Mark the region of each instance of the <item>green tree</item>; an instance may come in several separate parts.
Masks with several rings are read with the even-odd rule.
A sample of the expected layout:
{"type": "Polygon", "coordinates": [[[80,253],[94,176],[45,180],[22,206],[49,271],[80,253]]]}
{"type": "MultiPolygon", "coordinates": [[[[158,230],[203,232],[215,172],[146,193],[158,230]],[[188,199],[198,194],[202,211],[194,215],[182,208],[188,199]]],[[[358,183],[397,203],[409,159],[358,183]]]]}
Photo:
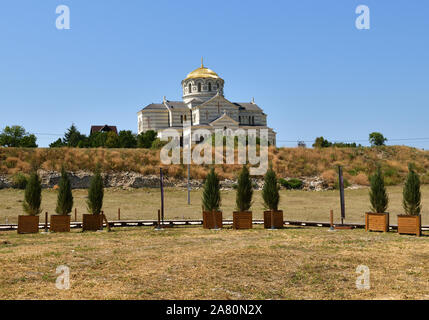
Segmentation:
{"type": "Polygon", "coordinates": [[[205,211],[219,210],[221,203],[220,189],[219,180],[217,175],[212,167],[209,173],[206,178],[204,185],[203,195],[202,200],[203,207],[205,211]]]}
{"type": "Polygon", "coordinates": [[[61,174],[61,176],[59,184],[59,189],[57,197],[57,200],[56,213],[63,215],[67,215],[68,214],[72,211],[73,203],[73,198],[70,179],[64,167],[62,167],[61,174]]]}
{"type": "Polygon", "coordinates": [[[419,215],[421,211],[421,199],[420,182],[418,174],[414,170],[414,166],[411,164],[409,164],[409,171],[403,190],[403,207],[405,211],[408,215],[419,215]]]}
{"type": "Polygon", "coordinates": [[[36,143],[37,139],[35,135],[27,133],[25,129],[21,126],[13,125],[15,126],[6,126],[0,134],[0,146],[9,147],[21,147],[32,148],[38,147],[36,143]]]}
{"type": "Polygon", "coordinates": [[[138,135],[137,138],[137,147],[140,148],[151,148],[153,143],[155,140],[157,136],[157,135],[156,131],[150,130],[147,131],[138,135]]]}
{"type": "Polygon", "coordinates": [[[369,134],[369,142],[370,142],[372,146],[380,146],[385,145],[385,143],[387,140],[381,133],[377,132],[373,132],[369,134]]]}
{"type": "Polygon", "coordinates": [[[236,196],[236,206],[237,210],[241,212],[249,210],[251,206],[252,202],[253,191],[252,182],[250,178],[249,169],[244,165],[238,177],[236,196]]]}
{"type": "Polygon", "coordinates": [[[53,142],[48,146],[51,148],[55,148],[64,147],[65,145],[62,140],[63,139],[59,138],[55,141],[53,142]]]}
{"type": "Polygon", "coordinates": [[[91,180],[90,185],[88,192],[87,207],[89,213],[96,214],[100,214],[103,204],[104,190],[103,179],[101,175],[101,166],[98,164],[94,175],[91,180]]]}
{"type": "Polygon", "coordinates": [[[105,147],[110,148],[119,148],[120,146],[120,141],[118,136],[115,132],[111,131],[108,131],[106,137],[105,147]]]}
{"type": "Polygon", "coordinates": [[[279,192],[279,188],[276,174],[272,167],[272,165],[271,164],[265,175],[264,180],[264,184],[263,188],[262,193],[263,198],[265,207],[271,210],[273,210],[277,211],[280,198],[279,192]]]}
{"type": "Polygon", "coordinates": [[[77,147],[79,143],[84,137],[84,135],[80,133],[74,124],[72,124],[70,128],[67,131],[64,136],[63,141],[64,144],[69,147],[77,147]]]}
{"type": "Polygon", "coordinates": [[[90,143],[89,143],[92,148],[94,148],[105,147],[107,138],[107,134],[104,132],[96,132],[92,134],[91,134],[89,138],[90,143]]]}
{"type": "Polygon", "coordinates": [[[320,137],[316,138],[315,141],[312,146],[315,148],[326,148],[331,146],[333,144],[324,138],[323,136],[320,137]]]}
{"type": "Polygon", "coordinates": [[[119,143],[121,148],[136,148],[137,146],[137,140],[134,134],[129,130],[123,130],[119,132],[119,143]]]}
{"type": "Polygon", "coordinates": [[[41,207],[41,182],[39,177],[37,171],[33,171],[28,179],[25,191],[23,206],[25,212],[30,215],[36,215],[40,214],[41,210],[40,205],[41,207]]]}
{"type": "Polygon", "coordinates": [[[369,192],[371,207],[371,211],[378,213],[385,213],[387,210],[389,201],[384,182],[384,178],[381,169],[380,165],[378,165],[376,171],[370,178],[370,192],[369,192]]]}

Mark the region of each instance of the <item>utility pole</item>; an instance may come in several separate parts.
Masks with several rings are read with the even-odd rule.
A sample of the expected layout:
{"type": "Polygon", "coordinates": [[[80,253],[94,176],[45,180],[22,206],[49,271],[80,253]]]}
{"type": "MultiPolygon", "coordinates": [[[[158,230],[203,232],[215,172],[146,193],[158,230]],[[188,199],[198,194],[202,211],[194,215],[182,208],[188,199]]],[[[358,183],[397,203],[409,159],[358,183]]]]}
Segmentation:
{"type": "Polygon", "coordinates": [[[190,183],[190,164],[188,164],[188,172],[187,183],[188,199],[188,205],[192,204],[191,203],[190,196],[190,188],[191,190],[190,183]]]}

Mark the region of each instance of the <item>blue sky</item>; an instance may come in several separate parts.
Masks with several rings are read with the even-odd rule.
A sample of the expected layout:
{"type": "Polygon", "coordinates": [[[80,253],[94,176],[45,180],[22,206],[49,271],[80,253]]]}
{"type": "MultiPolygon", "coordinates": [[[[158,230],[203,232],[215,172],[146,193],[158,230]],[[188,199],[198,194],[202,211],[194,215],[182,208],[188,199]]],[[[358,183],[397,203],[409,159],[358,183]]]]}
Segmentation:
{"type": "MultiPolygon", "coordinates": [[[[278,132],[278,145],[294,146],[297,140],[313,141],[315,137],[322,135],[329,140],[356,141],[366,144],[369,132],[379,131],[392,140],[388,144],[405,144],[429,149],[429,3],[421,0],[395,1],[381,0],[269,1],[219,0],[214,3],[209,1],[57,0],[5,0],[0,2],[0,127],[19,123],[32,133],[62,134],[73,122],[87,135],[91,124],[115,124],[121,129],[137,130],[137,111],[151,102],[160,102],[165,94],[169,100],[181,100],[180,82],[189,72],[198,67],[202,55],[206,66],[217,72],[225,81],[225,95],[228,100],[243,102],[254,100],[267,112],[269,125],[278,132]],[[360,3],[370,7],[371,30],[358,30],[355,26],[355,9],[360,3]],[[56,30],[56,7],[62,4],[70,6],[71,30],[56,30]],[[393,139],[428,138],[424,140],[395,140],[393,139]]],[[[39,146],[46,146],[59,136],[38,135],[39,146]]]]}

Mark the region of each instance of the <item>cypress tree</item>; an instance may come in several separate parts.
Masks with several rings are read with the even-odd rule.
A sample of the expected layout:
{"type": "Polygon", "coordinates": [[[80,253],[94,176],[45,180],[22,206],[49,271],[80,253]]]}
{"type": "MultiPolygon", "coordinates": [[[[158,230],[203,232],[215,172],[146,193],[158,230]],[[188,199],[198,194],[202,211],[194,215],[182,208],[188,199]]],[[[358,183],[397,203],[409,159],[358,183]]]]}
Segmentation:
{"type": "Polygon", "coordinates": [[[384,183],[384,178],[380,167],[378,164],[375,174],[370,177],[370,192],[369,192],[371,207],[371,211],[378,213],[385,213],[387,210],[389,200],[384,183]]]}
{"type": "Polygon", "coordinates": [[[33,171],[29,177],[25,191],[23,206],[25,212],[30,215],[36,215],[40,214],[41,210],[40,205],[41,207],[41,182],[39,177],[37,171],[33,171]]]}
{"type": "Polygon", "coordinates": [[[264,186],[262,192],[265,207],[271,210],[273,210],[277,211],[280,198],[279,191],[276,174],[272,167],[272,165],[270,165],[270,167],[267,171],[264,178],[264,186]]]}
{"type": "Polygon", "coordinates": [[[209,173],[206,178],[204,185],[203,195],[202,200],[203,207],[205,211],[219,210],[221,202],[220,189],[219,180],[217,175],[212,167],[209,173]]]}
{"type": "Polygon", "coordinates": [[[72,193],[70,180],[66,171],[64,167],[62,167],[61,174],[61,178],[59,184],[59,189],[57,197],[57,200],[56,213],[63,215],[67,215],[72,211],[73,203],[73,197],[72,193]]]}
{"type": "Polygon", "coordinates": [[[100,165],[97,165],[94,176],[92,177],[89,188],[88,193],[87,208],[89,213],[96,214],[100,214],[103,204],[104,191],[103,180],[101,174],[101,170],[100,165]]]}
{"type": "Polygon", "coordinates": [[[252,198],[253,192],[252,183],[250,178],[249,169],[244,165],[238,177],[237,189],[236,194],[236,206],[237,210],[241,212],[249,210],[251,206],[252,202],[252,198]]]}
{"type": "Polygon", "coordinates": [[[414,166],[411,164],[409,164],[409,172],[404,186],[403,193],[403,207],[405,211],[408,215],[419,215],[421,210],[421,201],[420,182],[419,177],[414,170],[414,166]]]}

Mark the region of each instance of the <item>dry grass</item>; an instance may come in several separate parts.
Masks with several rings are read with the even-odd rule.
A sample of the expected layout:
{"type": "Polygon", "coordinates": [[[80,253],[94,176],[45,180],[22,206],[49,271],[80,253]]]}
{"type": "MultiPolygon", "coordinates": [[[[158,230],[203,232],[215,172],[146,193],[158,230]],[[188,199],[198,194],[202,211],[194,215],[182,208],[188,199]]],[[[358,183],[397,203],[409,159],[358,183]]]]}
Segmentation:
{"type": "MultiPolygon", "coordinates": [[[[281,197],[280,208],[284,210],[285,219],[309,221],[329,221],[329,209],[334,209],[336,221],[339,221],[339,191],[322,191],[318,192],[304,191],[293,191],[281,190],[281,197]]],[[[128,190],[116,189],[105,189],[104,210],[109,220],[117,220],[117,209],[121,207],[121,219],[157,219],[157,211],[160,207],[160,189],[132,189],[128,190]]],[[[165,194],[165,215],[167,219],[201,219],[201,190],[195,190],[191,192],[191,205],[187,205],[187,191],[183,189],[167,188],[165,194]]],[[[364,223],[364,213],[369,210],[368,188],[354,190],[347,189],[345,193],[347,222],[364,223]]],[[[5,223],[7,217],[9,223],[16,223],[18,214],[22,214],[23,191],[11,189],[0,190],[0,223],[5,223]]],[[[391,223],[396,224],[396,215],[403,213],[402,206],[402,187],[398,186],[388,187],[390,202],[389,211],[391,215],[391,223]]],[[[235,191],[222,191],[222,211],[225,219],[231,219],[235,204],[235,191]]],[[[54,213],[57,191],[53,190],[43,190],[42,197],[42,208],[52,214],[54,213]]],[[[73,190],[75,205],[78,209],[78,218],[81,222],[81,214],[86,212],[86,201],[87,190],[73,190]]],[[[425,185],[422,189],[422,223],[429,226],[429,186],[425,185]]],[[[255,191],[252,209],[255,219],[262,219],[263,206],[261,192],[255,191]]]]}
{"type": "Polygon", "coordinates": [[[429,235],[420,238],[394,234],[368,233],[362,230],[328,232],[327,228],[289,228],[273,231],[264,230],[259,227],[248,231],[223,230],[217,232],[195,227],[191,228],[182,227],[160,232],[148,228],[116,229],[112,232],[56,234],[18,235],[14,232],[0,232],[0,299],[429,299],[429,271],[427,264],[429,257],[429,235]],[[70,266],[71,286],[70,290],[59,290],[55,288],[56,268],[61,265],[70,266]],[[363,265],[370,267],[371,290],[356,290],[356,266],[363,265]]]}
{"type": "MultiPolygon", "coordinates": [[[[381,163],[386,173],[386,181],[388,185],[394,185],[402,182],[407,172],[407,166],[410,161],[415,163],[424,183],[429,183],[429,152],[403,146],[388,146],[372,148],[336,148],[316,149],[294,148],[269,148],[269,158],[280,177],[306,177],[318,175],[324,176],[331,185],[336,179],[336,166],[341,164],[344,168],[344,176],[351,183],[368,185],[367,176],[373,172],[377,163],[381,163]]],[[[104,171],[132,171],[144,174],[156,174],[160,165],[159,156],[159,150],[137,149],[75,149],[71,148],[51,149],[28,149],[0,148],[0,173],[7,174],[13,174],[19,172],[28,172],[31,168],[30,162],[36,162],[42,169],[58,171],[64,163],[70,171],[87,170],[94,170],[97,163],[101,163],[104,171]]],[[[215,167],[221,178],[234,178],[238,169],[237,165],[223,165],[215,167]]],[[[186,176],[185,167],[181,165],[165,166],[167,175],[178,178],[186,176]]],[[[191,166],[191,174],[193,178],[201,179],[205,177],[208,171],[208,166],[195,166],[191,166]]]]}

